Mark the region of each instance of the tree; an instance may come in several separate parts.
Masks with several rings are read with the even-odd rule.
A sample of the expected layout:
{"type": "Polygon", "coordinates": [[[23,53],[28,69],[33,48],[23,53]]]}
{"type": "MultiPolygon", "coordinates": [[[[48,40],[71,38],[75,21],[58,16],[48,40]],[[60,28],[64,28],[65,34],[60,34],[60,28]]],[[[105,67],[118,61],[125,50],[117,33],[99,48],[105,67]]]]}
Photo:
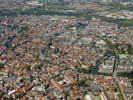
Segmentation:
{"type": "Polygon", "coordinates": [[[65,100],[68,100],[69,92],[70,91],[64,91],[65,100]]]}
{"type": "Polygon", "coordinates": [[[0,92],[0,97],[1,99],[4,94],[1,90],[0,92]]]}
{"type": "Polygon", "coordinates": [[[4,63],[1,63],[0,61],[0,68],[4,68],[4,63]]]}
{"type": "Polygon", "coordinates": [[[133,79],[131,82],[132,88],[133,86],[133,79]]]}

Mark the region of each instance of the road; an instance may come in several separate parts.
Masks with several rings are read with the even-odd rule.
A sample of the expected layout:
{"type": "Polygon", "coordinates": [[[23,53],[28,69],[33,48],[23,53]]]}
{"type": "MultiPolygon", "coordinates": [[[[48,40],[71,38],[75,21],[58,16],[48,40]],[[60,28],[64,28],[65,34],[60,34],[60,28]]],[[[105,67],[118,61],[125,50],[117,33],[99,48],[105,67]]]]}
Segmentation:
{"type": "Polygon", "coordinates": [[[115,49],[116,59],[114,67],[113,77],[115,78],[116,83],[118,83],[118,85],[119,91],[122,97],[122,100],[127,100],[127,96],[126,98],[123,88],[120,83],[119,78],[117,76],[117,71],[119,70],[117,70],[119,63],[119,58],[117,50],[116,51],[115,49]]]}
{"type": "Polygon", "coordinates": [[[125,95],[123,88],[120,83],[119,79],[117,78],[115,78],[116,82],[118,83],[118,87],[120,90],[119,91],[122,96],[123,99],[121,100],[128,100],[126,96],[125,95]]]}
{"type": "MultiPolygon", "coordinates": [[[[126,39],[126,41],[128,41],[131,45],[133,48],[133,43],[132,39],[131,39],[126,35],[128,34],[123,34],[126,39]]],[[[128,56],[129,61],[133,68],[133,61],[131,57],[132,56],[127,53],[127,58],[128,56]]]]}

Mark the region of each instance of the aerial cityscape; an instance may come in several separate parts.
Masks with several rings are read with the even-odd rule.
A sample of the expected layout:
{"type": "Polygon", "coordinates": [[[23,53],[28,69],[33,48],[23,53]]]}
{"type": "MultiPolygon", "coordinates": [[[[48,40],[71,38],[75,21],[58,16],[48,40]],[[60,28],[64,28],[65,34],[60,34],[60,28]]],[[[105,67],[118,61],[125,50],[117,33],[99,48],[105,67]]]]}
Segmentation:
{"type": "Polygon", "coordinates": [[[133,100],[133,0],[0,0],[0,100],[133,100]]]}

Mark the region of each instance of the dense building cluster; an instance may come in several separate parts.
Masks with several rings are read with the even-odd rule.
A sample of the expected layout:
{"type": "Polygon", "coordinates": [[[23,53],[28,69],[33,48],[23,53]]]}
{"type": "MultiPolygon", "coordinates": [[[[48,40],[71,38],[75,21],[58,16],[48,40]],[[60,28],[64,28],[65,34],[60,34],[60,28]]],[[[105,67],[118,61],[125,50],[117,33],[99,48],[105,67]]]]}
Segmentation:
{"type": "Polygon", "coordinates": [[[37,0],[32,1],[22,0],[0,0],[0,11],[2,12],[0,15],[0,100],[132,100],[133,98],[133,38],[132,15],[132,11],[124,10],[119,10],[117,14],[115,9],[113,15],[106,3],[98,3],[101,2],[115,2],[118,0],[57,0],[55,3],[55,0],[48,0],[44,2],[44,4],[37,0]],[[65,10],[58,3],[64,4],[64,8],[69,7],[65,10]],[[124,28],[125,23],[130,25],[124,28]],[[121,25],[122,22],[125,22],[124,25],[121,25]],[[52,9],[56,7],[59,9],[52,9]],[[3,12],[2,9],[6,9],[3,12]],[[119,11],[124,11],[126,12],[121,12],[119,11]],[[62,8],[61,10],[58,8],[62,8]],[[88,14],[88,10],[90,11],[88,14]],[[63,12],[60,11],[67,11],[63,12]]]}
{"type": "MultiPolygon", "coordinates": [[[[75,100],[79,99],[88,98],[89,93],[91,98],[96,98],[102,97],[110,98],[106,100],[115,99],[119,98],[115,94],[115,82],[113,77],[108,77],[89,74],[94,67],[99,65],[97,62],[104,56],[108,58],[108,55],[104,55],[109,50],[107,42],[100,36],[105,36],[110,38],[111,42],[120,42],[120,40],[113,38],[120,34],[120,30],[117,25],[103,22],[94,18],[89,21],[83,18],[68,17],[62,16],[43,16],[27,16],[9,17],[5,17],[1,18],[1,22],[0,26],[1,30],[0,37],[0,51],[1,55],[0,57],[1,77],[0,82],[1,80],[0,91],[2,98],[6,99],[9,98],[21,98],[22,100],[25,98],[31,100],[40,98],[40,100],[45,100],[46,98],[49,100],[57,100],[65,98],[69,100],[75,100]],[[107,88],[112,89],[107,92],[107,88]],[[113,96],[109,96],[111,94],[114,93],[113,96]]],[[[98,71],[105,71],[109,70],[108,74],[113,72],[113,68],[114,56],[109,56],[110,58],[100,65],[101,67],[98,71]]],[[[129,69],[133,67],[129,67],[129,69]]]]}

